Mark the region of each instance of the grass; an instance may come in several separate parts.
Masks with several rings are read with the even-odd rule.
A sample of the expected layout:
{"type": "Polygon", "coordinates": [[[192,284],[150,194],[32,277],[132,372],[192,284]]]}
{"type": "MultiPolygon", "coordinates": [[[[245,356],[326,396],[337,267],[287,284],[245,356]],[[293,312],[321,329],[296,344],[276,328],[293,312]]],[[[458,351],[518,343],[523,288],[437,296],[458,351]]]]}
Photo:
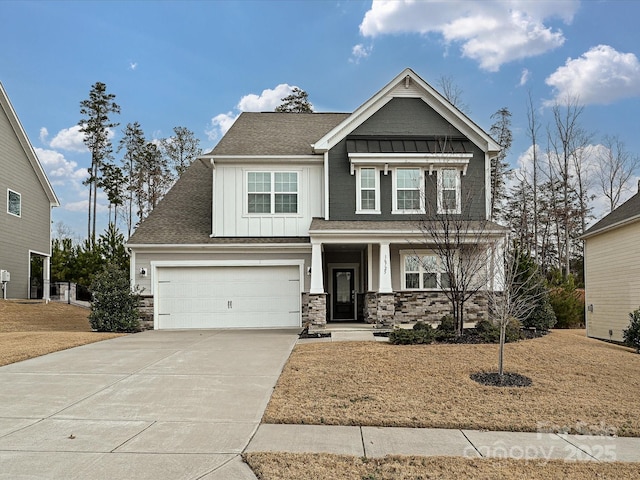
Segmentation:
{"type": "Polygon", "coordinates": [[[289,423],[454,428],[518,431],[563,431],[572,433],[615,434],[622,436],[640,436],[640,405],[637,395],[640,390],[640,356],[627,348],[586,338],[583,330],[557,330],[544,337],[506,345],[505,370],[529,376],[534,381],[532,387],[486,387],[475,382],[468,376],[477,371],[495,371],[497,367],[498,345],[438,345],[396,346],[378,342],[301,344],[295,348],[279,380],[263,418],[264,423],[289,423]]]}
{"type": "Polygon", "coordinates": [[[638,464],[626,463],[567,462],[559,460],[545,461],[541,460],[475,459],[452,457],[412,457],[390,456],[379,459],[366,459],[358,457],[325,454],[261,453],[250,453],[243,456],[260,480],[296,480],[304,478],[320,478],[324,480],[392,480],[426,479],[457,480],[463,478],[472,478],[476,480],[523,480],[527,479],[550,480],[562,479],[577,480],[592,478],[617,480],[638,478],[638,464]]]}
{"type": "Polygon", "coordinates": [[[121,334],[104,333],[92,332],[88,320],[89,310],[76,306],[53,302],[15,301],[0,300],[0,366],[24,360],[60,350],[121,336],[121,334]]]}

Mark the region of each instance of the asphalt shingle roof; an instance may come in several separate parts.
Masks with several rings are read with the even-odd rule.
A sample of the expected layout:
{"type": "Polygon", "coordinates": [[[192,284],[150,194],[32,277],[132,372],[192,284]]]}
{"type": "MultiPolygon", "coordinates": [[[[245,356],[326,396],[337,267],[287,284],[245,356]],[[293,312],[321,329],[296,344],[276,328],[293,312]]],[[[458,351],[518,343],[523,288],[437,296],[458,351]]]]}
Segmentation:
{"type": "Polygon", "coordinates": [[[634,219],[636,216],[638,221],[640,219],[640,190],[639,192],[589,228],[582,236],[586,237],[607,229],[619,223],[634,219]]]}
{"type": "Polygon", "coordinates": [[[232,126],[210,154],[215,155],[305,155],[314,153],[311,146],[337,125],[351,115],[347,113],[314,113],[310,114],[265,112],[261,113],[251,112],[243,112],[236,120],[232,126]]]}
{"type": "MultiPolygon", "coordinates": [[[[259,237],[245,238],[241,237],[211,238],[212,194],[212,171],[200,161],[195,161],[181,177],[150,214],[139,226],[129,240],[128,244],[183,244],[256,243],[292,243],[309,242],[308,237],[275,237],[263,238],[259,237]]],[[[313,153],[311,145],[350,115],[345,113],[313,114],[285,113],[245,113],[241,114],[232,127],[213,150],[210,154],[219,155],[301,155],[313,153]]]]}

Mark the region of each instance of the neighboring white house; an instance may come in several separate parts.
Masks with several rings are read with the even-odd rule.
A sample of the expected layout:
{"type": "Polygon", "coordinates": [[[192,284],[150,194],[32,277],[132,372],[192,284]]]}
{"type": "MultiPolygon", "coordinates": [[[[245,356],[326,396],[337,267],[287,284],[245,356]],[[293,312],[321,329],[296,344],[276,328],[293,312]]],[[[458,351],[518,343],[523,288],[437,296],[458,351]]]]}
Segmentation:
{"type": "MultiPolygon", "coordinates": [[[[472,220],[487,221],[490,211],[490,162],[500,149],[493,139],[410,69],[406,69],[353,113],[242,113],[215,148],[192,165],[127,242],[132,253],[131,282],[143,288],[155,328],[274,327],[295,327],[344,320],[389,324],[397,321],[438,320],[451,309],[443,292],[445,276],[432,247],[426,240],[415,219],[426,215],[425,199],[439,206],[437,214],[467,215],[472,220]]],[[[505,228],[489,222],[481,241],[488,249],[504,236],[505,228]]],[[[486,316],[486,300],[479,298],[468,302],[467,317],[470,322],[486,316]]]]}
{"type": "Polygon", "coordinates": [[[583,236],[585,244],[584,256],[585,268],[585,296],[587,335],[591,337],[623,341],[622,333],[629,325],[629,313],[640,308],[640,191],[587,230],[583,236]]]}

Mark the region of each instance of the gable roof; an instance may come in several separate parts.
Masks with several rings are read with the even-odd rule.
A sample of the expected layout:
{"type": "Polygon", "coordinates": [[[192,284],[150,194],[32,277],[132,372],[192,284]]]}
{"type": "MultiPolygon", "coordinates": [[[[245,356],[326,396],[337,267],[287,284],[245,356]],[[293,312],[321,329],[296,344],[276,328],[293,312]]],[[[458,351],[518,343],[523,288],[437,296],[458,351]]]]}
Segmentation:
{"type": "Polygon", "coordinates": [[[45,193],[52,207],[53,206],[60,206],[59,201],[51,185],[23,128],[1,82],[0,83],[0,106],[6,115],[13,130],[45,193]]]}
{"type": "Polygon", "coordinates": [[[349,113],[292,113],[270,112],[243,112],[237,119],[213,150],[205,156],[231,156],[310,155],[314,154],[312,144],[350,115],[349,113]]]}
{"type": "Polygon", "coordinates": [[[457,129],[484,151],[489,153],[497,154],[502,148],[488,134],[426,82],[411,69],[406,68],[390,82],[372,97],[357,109],[351,115],[321,138],[314,144],[314,150],[319,153],[329,150],[362,124],[381,108],[394,98],[420,98],[457,129]]]}
{"type": "Polygon", "coordinates": [[[593,236],[640,220],[640,191],[624,203],[597,222],[584,233],[581,238],[585,239],[593,236]]]}

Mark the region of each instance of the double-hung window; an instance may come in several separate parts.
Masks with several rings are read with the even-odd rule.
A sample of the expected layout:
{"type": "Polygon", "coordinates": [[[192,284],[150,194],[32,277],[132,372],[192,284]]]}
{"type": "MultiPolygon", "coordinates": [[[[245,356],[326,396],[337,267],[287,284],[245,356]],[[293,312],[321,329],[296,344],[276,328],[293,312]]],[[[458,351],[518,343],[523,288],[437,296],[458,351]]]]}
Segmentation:
{"type": "Polygon", "coordinates": [[[430,253],[422,253],[412,252],[412,253],[402,253],[402,265],[403,267],[402,288],[409,290],[418,290],[445,289],[449,287],[449,277],[442,267],[440,260],[437,255],[430,253]]]}
{"type": "Polygon", "coordinates": [[[21,194],[12,190],[8,189],[7,194],[7,212],[12,215],[19,217],[21,216],[21,194]]]}
{"type": "Polygon", "coordinates": [[[394,171],[393,206],[393,213],[418,213],[424,211],[423,204],[423,173],[421,168],[398,168],[394,171]]]}
{"type": "Polygon", "coordinates": [[[250,214],[298,214],[298,172],[247,172],[247,212],[250,214]]]}
{"type": "Polygon", "coordinates": [[[367,213],[380,214],[379,173],[377,167],[361,167],[357,169],[357,186],[356,213],[367,213]]]}
{"type": "Polygon", "coordinates": [[[461,214],[461,196],[460,171],[456,169],[447,168],[449,169],[441,169],[438,173],[438,213],[443,214],[450,213],[457,214],[461,214]]]}

